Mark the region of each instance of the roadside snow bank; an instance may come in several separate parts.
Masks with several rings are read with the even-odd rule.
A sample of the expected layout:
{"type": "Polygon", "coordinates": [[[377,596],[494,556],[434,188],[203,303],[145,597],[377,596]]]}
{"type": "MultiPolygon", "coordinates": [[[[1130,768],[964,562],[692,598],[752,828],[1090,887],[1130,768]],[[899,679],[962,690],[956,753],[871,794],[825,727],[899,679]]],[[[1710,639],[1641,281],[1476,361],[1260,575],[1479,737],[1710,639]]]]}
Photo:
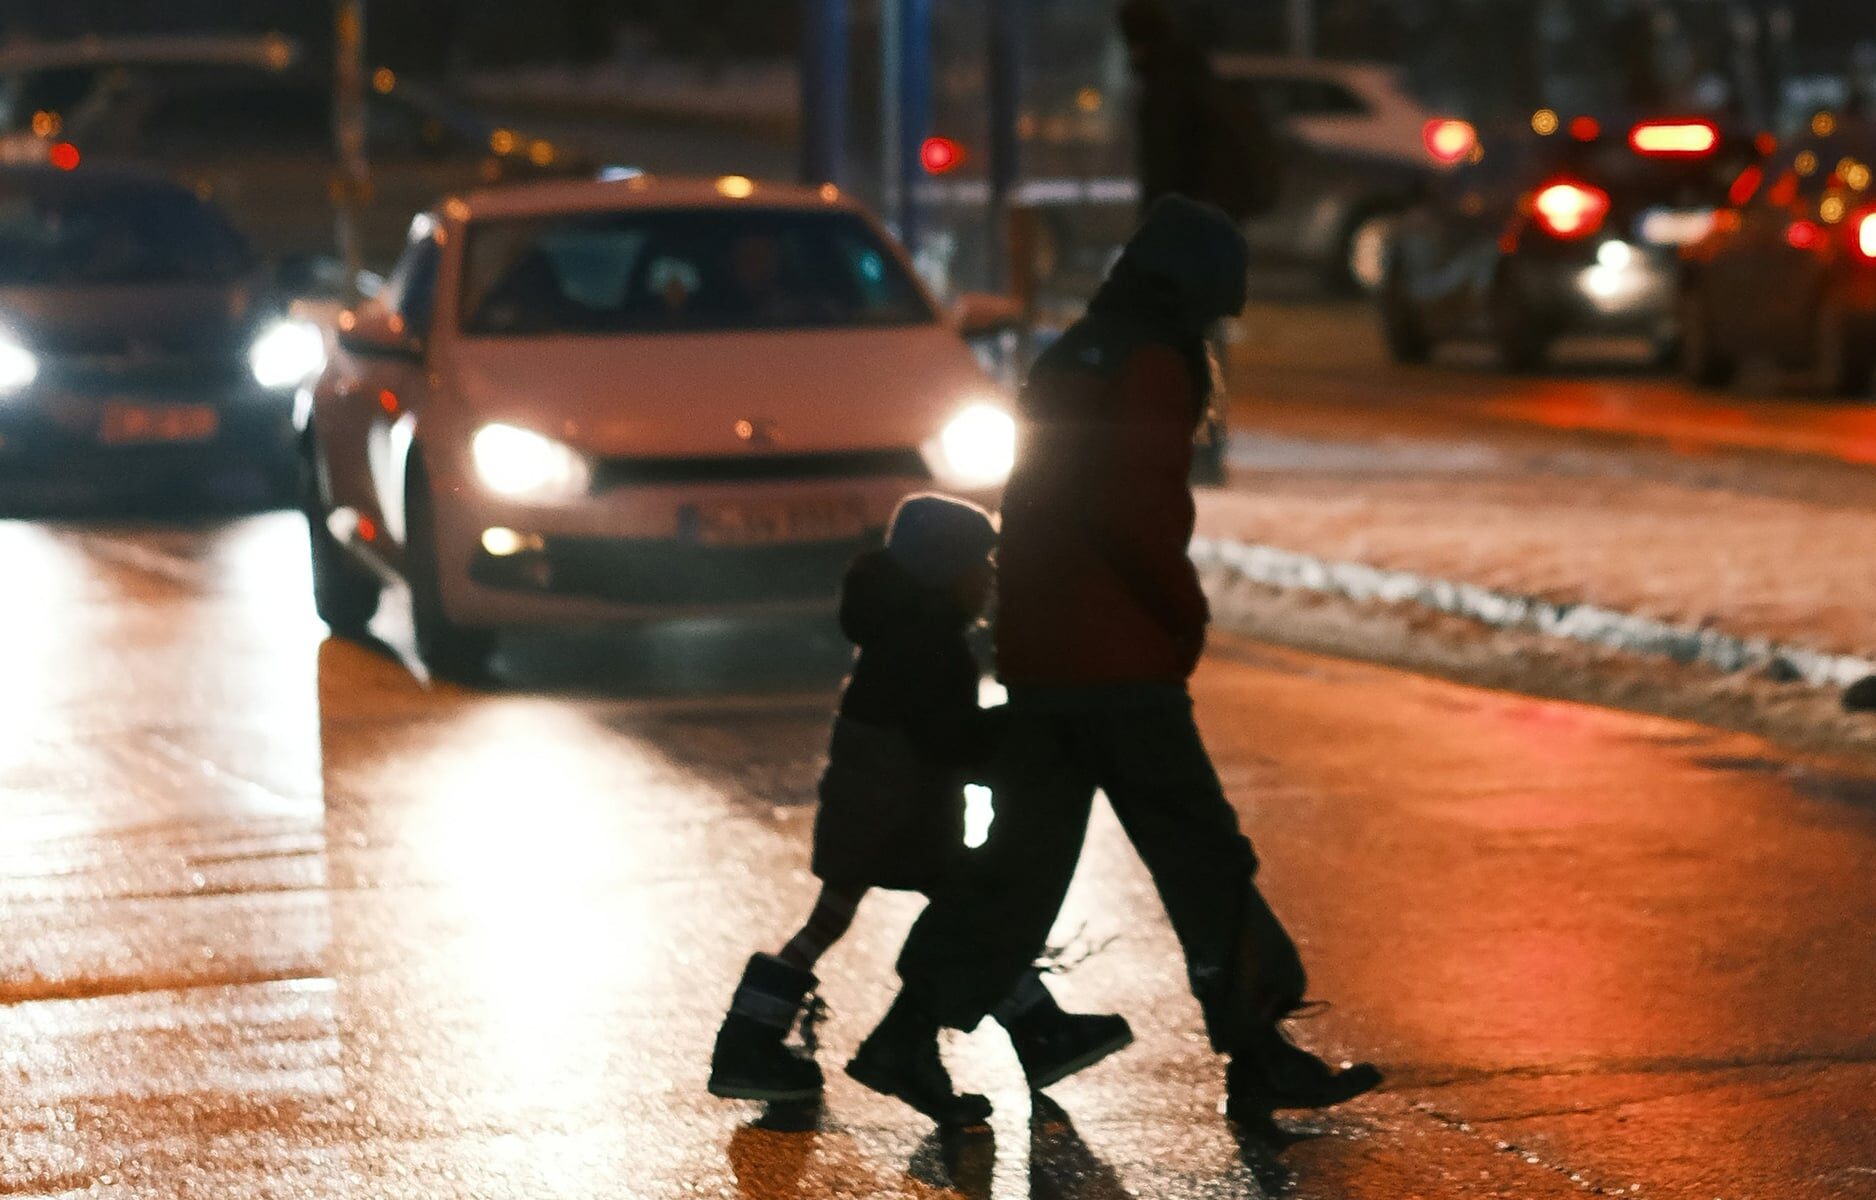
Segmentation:
{"type": "Polygon", "coordinates": [[[1303,589],[1363,601],[1418,605],[1446,614],[1470,619],[1497,629],[1521,630],[1639,654],[1665,657],[1679,663],[1705,665],[1727,673],[1758,671],[1775,680],[1800,680],[1813,686],[1843,688],[1876,673],[1876,661],[1753,637],[1741,637],[1713,628],[1685,626],[1589,604],[1553,602],[1467,583],[1352,562],[1333,561],[1300,552],[1224,538],[1196,537],[1190,553],[1202,570],[1222,570],[1239,579],[1280,589],[1303,589]]]}

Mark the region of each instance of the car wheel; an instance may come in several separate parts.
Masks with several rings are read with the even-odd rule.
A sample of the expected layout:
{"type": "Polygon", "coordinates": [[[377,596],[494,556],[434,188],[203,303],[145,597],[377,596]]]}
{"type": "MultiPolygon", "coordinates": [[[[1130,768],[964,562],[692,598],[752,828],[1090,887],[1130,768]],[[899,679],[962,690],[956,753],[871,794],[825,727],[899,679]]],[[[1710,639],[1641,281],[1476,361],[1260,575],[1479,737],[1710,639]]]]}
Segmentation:
{"type": "Polygon", "coordinates": [[[307,523],[314,604],[317,615],[336,636],[351,638],[365,637],[369,622],[378,610],[383,589],[377,576],[350,557],[328,528],[326,507],[318,484],[317,460],[309,445],[301,458],[297,484],[299,505],[307,523]]]}
{"type": "Polygon", "coordinates": [[[467,628],[453,622],[444,611],[435,537],[435,510],[431,489],[420,459],[414,461],[408,473],[406,488],[406,517],[405,576],[410,598],[412,628],[418,656],[436,678],[459,682],[479,682],[488,679],[489,662],[495,648],[495,633],[489,630],[467,628]]]}
{"type": "Polygon", "coordinates": [[[1430,359],[1434,346],[1414,305],[1407,284],[1403,267],[1395,256],[1390,256],[1380,293],[1379,309],[1385,346],[1394,363],[1406,365],[1423,364],[1430,359]]]}
{"type": "Polygon", "coordinates": [[[1735,358],[1723,350],[1718,341],[1711,312],[1698,288],[1688,288],[1683,292],[1680,303],[1679,336],[1682,373],[1689,382],[1699,387],[1723,387],[1729,384],[1737,373],[1738,364],[1735,358]]]}
{"type": "Polygon", "coordinates": [[[1492,341],[1503,370],[1518,373],[1532,372],[1543,366],[1548,356],[1549,339],[1537,324],[1515,275],[1504,274],[1493,289],[1489,320],[1492,341]]]}
{"type": "Polygon", "coordinates": [[[1328,266],[1325,282],[1330,291],[1344,295],[1366,295],[1375,293],[1383,285],[1390,248],[1398,218],[1395,212],[1370,210],[1356,214],[1347,224],[1338,240],[1336,256],[1328,266]]]}
{"type": "Polygon", "coordinates": [[[1815,379],[1820,389],[1828,396],[1850,396],[1863,394],[1871,385],[1872,361],[1869,346],[1852,333],[1850,314],[1841,296],[1833,291],[1821,299],[1815,316],[1812,364],[1815,379]]]}

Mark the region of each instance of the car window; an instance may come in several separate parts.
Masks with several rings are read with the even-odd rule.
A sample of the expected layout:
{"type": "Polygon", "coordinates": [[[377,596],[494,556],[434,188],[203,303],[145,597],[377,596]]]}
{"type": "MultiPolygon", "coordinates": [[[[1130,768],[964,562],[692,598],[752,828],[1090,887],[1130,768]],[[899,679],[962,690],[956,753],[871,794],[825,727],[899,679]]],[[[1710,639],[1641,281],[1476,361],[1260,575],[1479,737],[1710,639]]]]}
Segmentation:
{"type": "Polygon", "coordinates": [[[1342,84],[1328,80],[1287,77],[1266,77],[1250,82],[1248,90],[1264,112],[1274,117],[1306,117],[1367,115],[1370,107],[1354,91],[1342,84]]]}
{"type": "Polygon", "coordinates": [[[327,151],[332,146],[331,99],[328,91],[298,83],[215,83],[168,88],[152,98],[137,129],[139,148],[147,152],[224,157],[258,153],[300,154],[327,151]]]}
{"type": "Polygon", "coordinates": [[[937,317],[900,262],[866,222],[851,213],[740,209],[729,210],[593,213],[483,221],[471,226],[466,249],[461,313],[464,332],[485,336],[887,326],[931,322],[937,317]]]}
{"type": "Polygon", "coordinates": [[[0,287],[229,281],[240,277],[252,267],[248,248],[219,212],[188,192],[163,185],[125,184],[92,188],[62,181],[0,185],[0,287]]]}
{"type": "Polygon", "coordinates": [[[427,335],[432,325],[441,252],[434,236],[434,219],[424,215],[413,222],[411,238],[387,280],[380,299],[387,311],[404,317],[406,329],[420,336],[427,335]]]}

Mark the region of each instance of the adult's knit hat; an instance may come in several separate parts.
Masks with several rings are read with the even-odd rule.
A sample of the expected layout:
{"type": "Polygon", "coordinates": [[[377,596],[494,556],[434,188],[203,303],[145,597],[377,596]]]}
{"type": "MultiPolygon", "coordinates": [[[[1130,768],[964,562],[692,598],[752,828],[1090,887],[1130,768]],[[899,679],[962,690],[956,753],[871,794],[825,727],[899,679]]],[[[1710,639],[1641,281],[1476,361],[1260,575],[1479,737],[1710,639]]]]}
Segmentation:
{"type": "Polygon", "coordinates": [[[887,550],[912,578],[925,587],[948,587],[991,553],[997,542],[997,532],[990,514],[975,504],[935,494],[919,494],[903,499],[893,515],[887,535],[887,550]]]}

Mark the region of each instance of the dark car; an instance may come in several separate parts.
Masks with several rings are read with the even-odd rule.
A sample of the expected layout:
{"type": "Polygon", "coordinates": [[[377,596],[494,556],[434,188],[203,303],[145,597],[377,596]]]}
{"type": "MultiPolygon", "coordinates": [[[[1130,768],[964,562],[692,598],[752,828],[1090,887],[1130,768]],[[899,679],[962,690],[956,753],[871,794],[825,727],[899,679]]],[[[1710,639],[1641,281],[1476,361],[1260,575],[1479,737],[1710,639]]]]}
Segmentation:
{"type": "Polygon", "coordinates": [[[1689,251],[1683,297],[1683,366],[1692,382],[1710,387],[1728,383],[1742,359],[1763,356],[1785,367],[1810,371],[1819,389],[1835,395],[1863,394],[1870,386],[1876,355],[1876,169],[1876,125],[1820,114],[1808,135],[1789,143],[1765,163],[1749,166],[1736,180],[1729,206],[1718,214],[1710,234],[1689,251]]]}
{"type": "Polygon", "coordinates": [[[1751,138],[1699,118],[1630,122],[1581,117],[1566,121],[1541,111],[1522,134],[1485,135],[1479,160],[1439,179],[1427,198],[1404,215],[1391,248],[1379,301],[1386,344],[1397,362],[1424,362],[1439,341],[1488,338],[1508,370],[1540,367],[1556,338],[1579,334],[1641,335],[1653,340],[1661,357],[1670,356],[1678,336],[1676,300],[1682,248],[1704,236],[1740,170],[1758,157],[1751,138]]]}
{"type": "MultiPolygon", "coordinates": [[[[332,77],[303,64],[293,43],[277,38],[184,38],[162,37],[30,46],[0,52],[0,161],[129,162],[152,167],[214,196],[262,255],[273,260],[328,257],[336,253],[336,201],[346,191],[337,149],[332,77]]],[[[500,125],[387,68],[371,73],[364,112],[365,150],[371,172],[369,191],[355,200],[365,265],[386,270],[400,251],[410,216],[444,194],[499,180],[591,171],[592,161],[567,146],[500,125]]]]}
{"type": "Polygon", "coordinates": [[[293,469],[291,411],[296,389],[323,363],[323,342],[315,327],[290,319],[276,302],[247,245],[217,208],[169,181],[124,170],[0,168],[0,483],[48,481],[180,483],[192,486],[228,473],[277,478],[293,469]]]}

